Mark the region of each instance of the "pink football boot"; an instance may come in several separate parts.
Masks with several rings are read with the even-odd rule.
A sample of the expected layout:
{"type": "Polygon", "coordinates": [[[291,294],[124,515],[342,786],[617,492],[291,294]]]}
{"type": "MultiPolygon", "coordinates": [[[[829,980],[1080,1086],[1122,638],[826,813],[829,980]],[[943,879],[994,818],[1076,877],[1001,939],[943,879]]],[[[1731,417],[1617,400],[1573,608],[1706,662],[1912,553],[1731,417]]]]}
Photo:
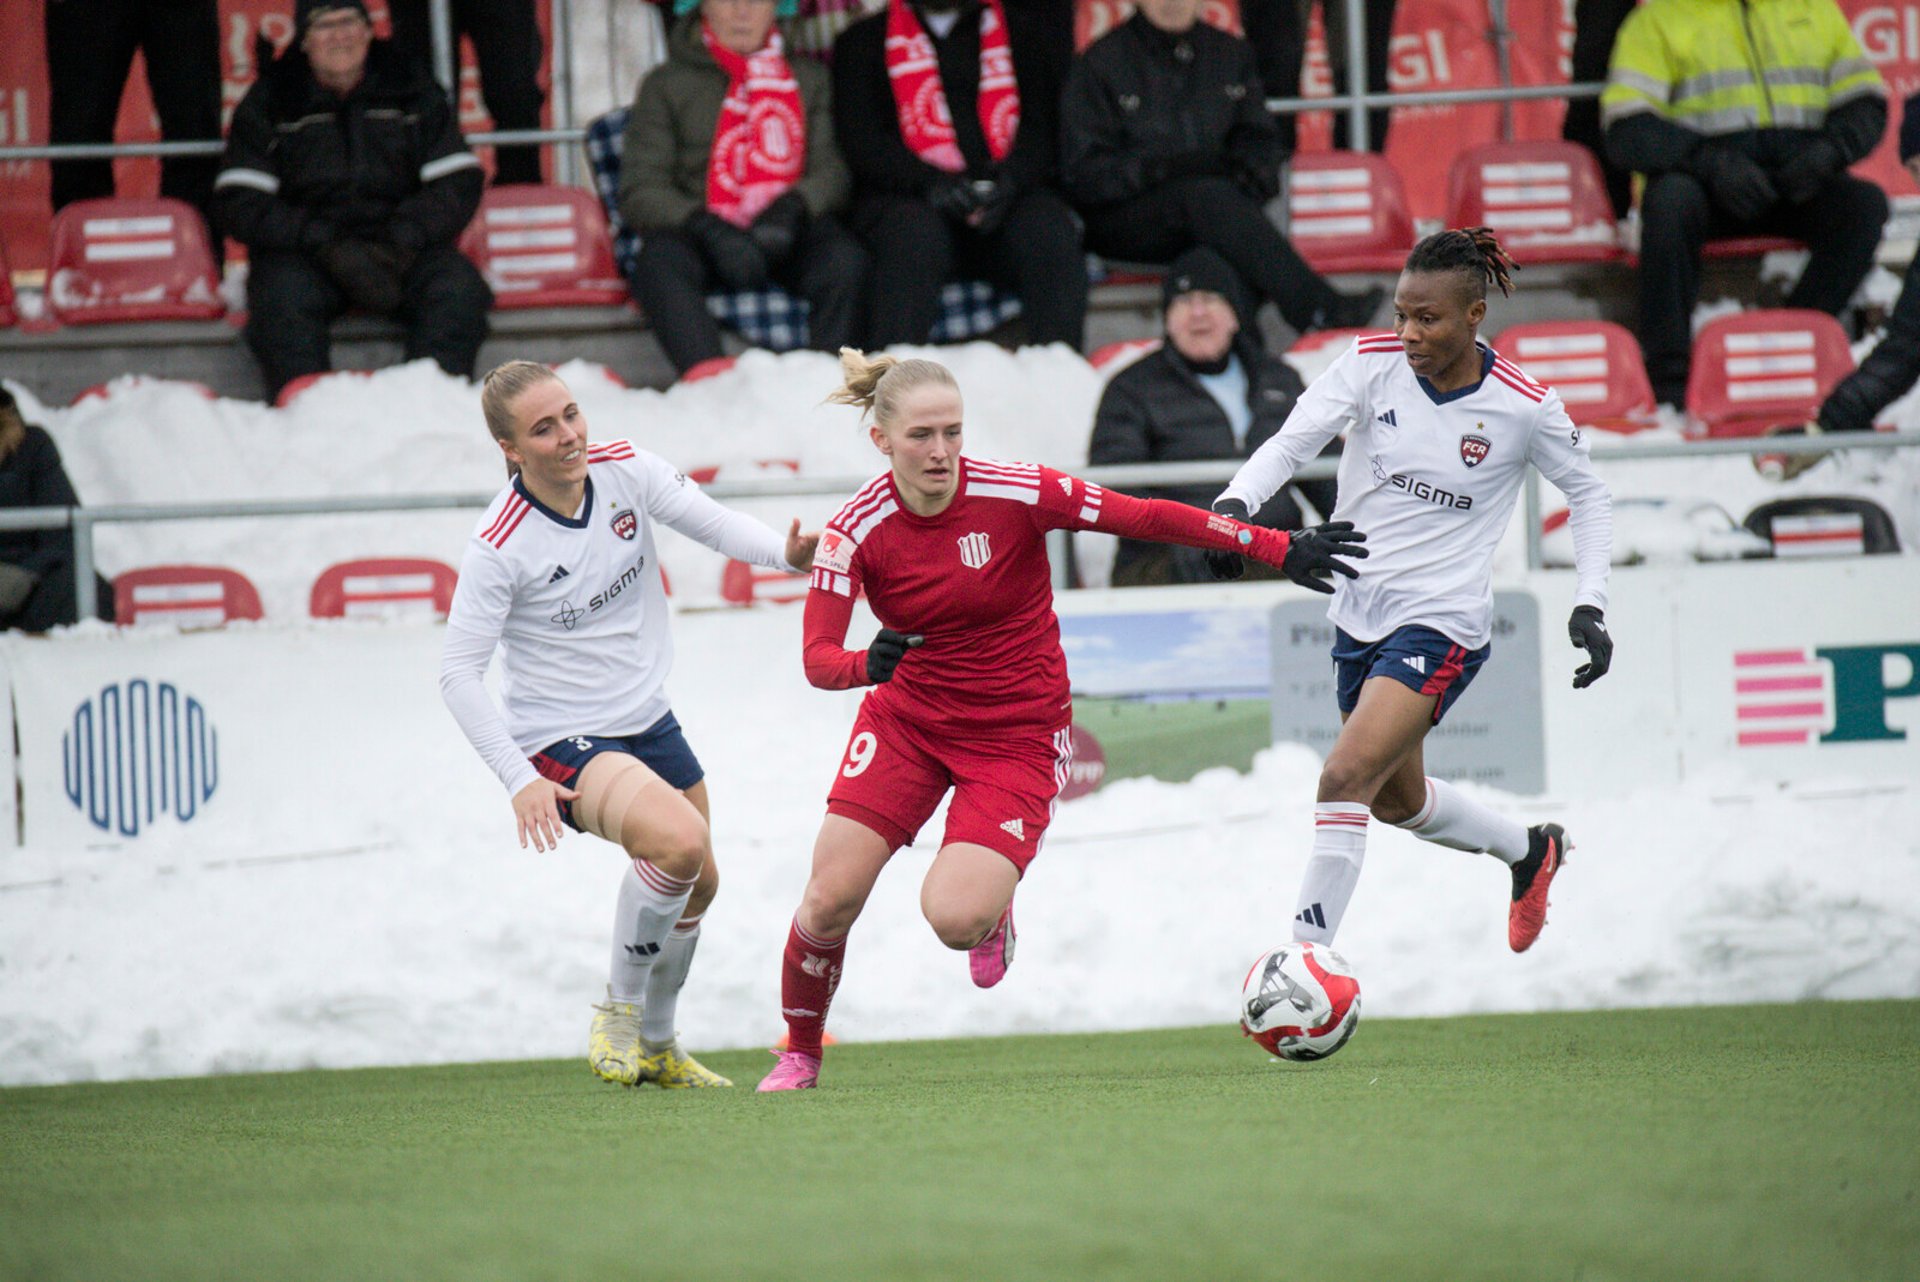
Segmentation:
{"type": "Polygon", "coordinates": [[[799,1052],[787,1051],[775,1051],[777,1063],[760,1082],[756,1088],[758,1092],[768,1092],[812,1089],[816,1087],[821,1061],[818,1057],[799,1052]]]}
{"type": "Polygon", "coordinates": [[[986,938],[969,950],[969,964],[972,981],[977,987],[990,988],[998,984],[1005,976],[1014,959],[1016,935],[1010,901],[998,924],[986,938]]]}

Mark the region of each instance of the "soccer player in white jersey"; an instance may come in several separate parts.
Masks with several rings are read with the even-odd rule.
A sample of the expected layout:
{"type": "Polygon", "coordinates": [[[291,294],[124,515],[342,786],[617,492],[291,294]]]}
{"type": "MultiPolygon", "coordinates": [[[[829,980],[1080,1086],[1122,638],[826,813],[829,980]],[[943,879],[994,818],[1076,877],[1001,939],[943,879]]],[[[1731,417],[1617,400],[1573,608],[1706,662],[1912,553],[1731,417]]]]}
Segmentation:
{"type": "Polygon", "coordinates": [[[481,399],[488,427],[507,461],[511,479],[480,520],[465,552],[448,622],[441,672],[442,695],[463,731],[510,793],[522,847],[556,848],[564,824],[618,844],[630,861],[618,894],[607,1003],[597,1005],[590,1033],[590,1066],[605,1081],[676,1088],[732,1085],[680,1050],[674,1018],[706,908],[718,888],[703,773],[669,707],[663,685],[673,656],[652,522],[656,520],[730,557],[768,568],[808,570],[818,535],[802,535],[796,519],[786,537],[711,500],[667,462],[622,440],[589,445],[586,420],[563,382],[544,365],[514,360],[487,374],[481,399]],[[502,656],[504,717],[482,685],[496,647],[502,656]]]}
{"type": "MultiPolygon", "coordinates": [[[[1296,907],[1295,939],[1331,943],[1360,875],[1370,816],[1448,848],[1493,854],[1512,868],[1507,938],[1516,953],[1530,948],[1545,923],[1548,889],[1571,847],[1559,824],[1524,827],[1424,773],[1423,739],[1465,688],[1490,651],[1492,561],[1530,463],[1568,497],[1578,582],[1568,634],[1589,656],[1572,681],[1583,689],[1608,671],[1613,646],[1603,620],[1611,541],[1611,494],[1591,468],[1586,435],[1570,421],[1559,397],[1477,340],[1489,282],[1510,293],[1512,264],[1490,231],[1478,228],[1440,232],[1417,243],[1397,284],[1393,335],[1363,335],[1306,390],[1282,428],[1249,459],[1213,506],[1219,513],[1247,520],[1336,434],[1350,432],[1338,474],[1336,516],[1368,531],[1371,555],[1363,574],[1328,587],[1342,729],[1319,777],[1313,846],[1296,907]]],[[[1208,558],[1219,577],[1238,577],[1239,561],[1231,553],[1208,558]]]]}

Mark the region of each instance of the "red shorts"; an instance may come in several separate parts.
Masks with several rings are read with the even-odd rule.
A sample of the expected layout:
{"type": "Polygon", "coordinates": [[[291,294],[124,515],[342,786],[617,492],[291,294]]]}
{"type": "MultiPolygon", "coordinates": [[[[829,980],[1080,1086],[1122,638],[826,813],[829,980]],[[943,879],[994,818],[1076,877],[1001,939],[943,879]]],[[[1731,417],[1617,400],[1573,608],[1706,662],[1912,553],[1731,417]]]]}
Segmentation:
{"type": "Polygon", "coordinates": [[[1038,851],[1071,762],[1070,729],[1028,731],[978,738],[929,734],[868,698],[863,702],[827,802],[828,811],[860,823],[882,836],[894,850],[911,843],[950,787],[954,790],[942,846],[963,842],[981,845],[1004,855],[1022,874],[1038,851]]]}

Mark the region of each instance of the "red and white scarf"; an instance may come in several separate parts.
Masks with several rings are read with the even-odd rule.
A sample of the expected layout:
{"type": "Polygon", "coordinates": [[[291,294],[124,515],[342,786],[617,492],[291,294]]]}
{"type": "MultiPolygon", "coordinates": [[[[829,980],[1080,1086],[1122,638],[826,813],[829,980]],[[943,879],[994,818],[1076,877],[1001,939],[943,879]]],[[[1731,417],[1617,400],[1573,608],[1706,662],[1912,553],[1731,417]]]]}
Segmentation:
{"type": "Polygon", "coordinates": [[[703,19],[700,31],[705,47],[730,80],[717,120],[708,168],[706,206],[732,224],[744,228],[805,173],[807,146],[804,107],[778,31],[770,31],[766,45],[752,55],[741,55],[722,46],[703,19]]]}
{"type": "MultiPolygon", "coordinates": [[[[885,60],[903,138],[909,149],[925,162],[947,172],[963,172],[967,165],[957,143],[947,98],[940,77],[935,49],[917,14],[905,0],[890,0],[886,27],[885,60]]],[[[984,0],[980,34],[980,75],[977,103],[978,119],[992,159],[1000,162],[1012,148],[1020,120],[1020,103],[1002,0],[984,0]]]]}

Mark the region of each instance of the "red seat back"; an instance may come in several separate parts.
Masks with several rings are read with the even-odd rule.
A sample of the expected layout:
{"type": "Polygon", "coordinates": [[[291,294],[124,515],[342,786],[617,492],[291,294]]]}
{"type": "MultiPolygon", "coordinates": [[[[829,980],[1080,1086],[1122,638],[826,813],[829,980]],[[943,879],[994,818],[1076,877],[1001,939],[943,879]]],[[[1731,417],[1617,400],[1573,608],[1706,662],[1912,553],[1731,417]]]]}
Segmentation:
{"type": "Polygon", "coordinates": [[[734,368],[738,357],[727,355],[703,359],[696,363],[680,375],[679,381],[683,383],[695,382],[718,376],[734,368]]]}
{"type": "Polygon", "coordinates": [[[186,203],[169,198],[106,198],[73,202],[54,215],[47,295],[51,312],[63,324],[218,318],[227,310],[219,293],[219,273],[201,214],[186,203]]]}
{"type": "Polygon", "coordinates": [[[310,614],[315,617],[358,617],[370,615],[429,614],[444,618],[449,611],[457,577],[454,568],[436,560],[416,558],[373,558],[343,562],[325,569],[315,582],[310,594],[310,614]]]}
{"type": "Polygon", "coordinates": [[[1604,261],[1619,257],[1616,220],[1600,167],[1592,153],[1577,143],[1554,140],[1487,143],[1465,151],[1455,158],[1448,175],[1448,227],[1490,227],[1517,263],[1604,261]]]}
{"type": "Polygon", "coordinates": [[[15,306],[10,266],[7,259],[4,242],[0,240],[0,328],[9,327],[16,323],[18,316],[15,306]]]}
{"type": "Polygon", "coordinates": [[[496,307],[505,309],[555,306],[623,304],[629,290],[614,263],[607,220],[595,196],[581,189],[555,185],[514,185],[489,188],[459,243],[460,250],[480,269],[494,292],[496,307]]]}
{"type": "Polygon", "coordinates": [[[1743,436],[1764,434],[1769,428],[1802,423],[1814,418],[1825,395],[1854,367],[1847,335],[1835,319],[1823,312],[1795,309],[1772,309],[1722,316],[1704,325],[1694,341],[1686,400],[1691,432],[1708,436],[1743,436]]]}
{"type": "Polygon", "coordinates": [[[230,620],[261,619],[262,610],[257,590],[245,576],[227,567],[184,564],[148,566],[124,572],[114,579],[115,617],[118,624],[165,623],[186,627],[214,627],[230,620]]]}
{"type": "Polygon", "coordinates": [[[745,606],[760,603],[781,603],[799,601],[806,597],[809,587],[809,577],[761,569],[739,560],[729,560],[722,573],[721,598],[732,605],[745,606]]]}
{"type": "Polygon", "coordinates": [[[1520,367],[1530,377],[1553,388],[1559,394],[1575,424],[1622,432],[1635,432],[1654,426],[1654,398],[1637,339],[1621,325],[1603,321],[1522,323],[1505,328],[1494,343],[1496,350],[1520,367]]]}
{"type": "Polygon", "coordinates": [[[1089,364],[1096,370],[1109,375],[1130,364],[1141,357],[1159,348],[1164,340],[1157,338],[1119,340],[1105,344],[1095,350],[1088,358],[1089,364]]]}
{"type": "Polygon", "coordinates": [[[1363,152],[1296,153],[1291,162],[1288,186],[1289,236],[1294,247],[1317,272],[1399,271],[1416,240],[1404,186],[1398,172],[1381,156],[1363,152]]]}

